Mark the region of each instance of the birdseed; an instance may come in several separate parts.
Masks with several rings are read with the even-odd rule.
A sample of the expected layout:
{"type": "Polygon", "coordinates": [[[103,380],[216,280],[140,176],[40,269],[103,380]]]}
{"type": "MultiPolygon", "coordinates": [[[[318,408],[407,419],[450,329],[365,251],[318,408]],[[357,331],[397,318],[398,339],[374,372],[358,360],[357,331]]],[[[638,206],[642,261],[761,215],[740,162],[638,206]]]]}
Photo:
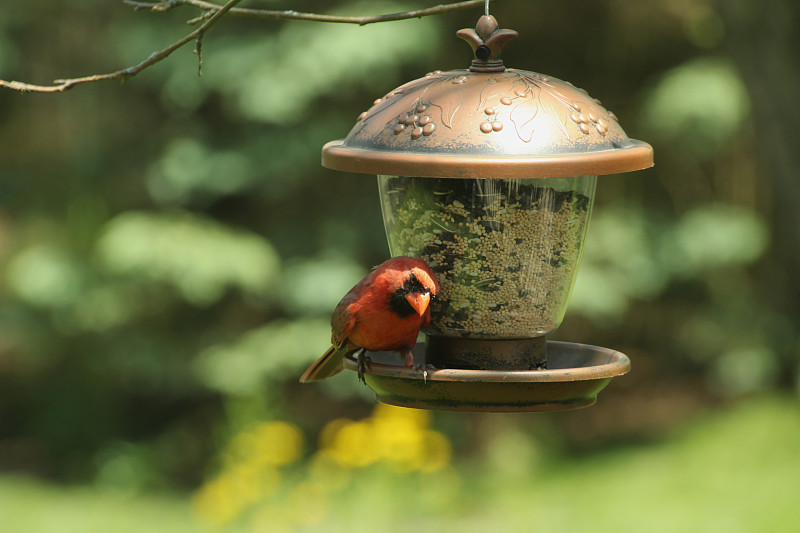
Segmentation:
{"type": "MultiPolygon", "coordinates": [[[[380,176],[381,194],[392,255],[406,255],[423,258],[437,275],[440,283],[440,295],[431,303],[431,326],[427,331],[435,334],[482,338],[516,338],[543,335],[558,327],[564,314],[581,256],[583,239],[591,209],[591,196],[546,185],[558,182],[569,185],[564,179],[482,180],[380,176]]],[[[591,179],[590,190],[595,186],[592,177],[568,179],[591,179]]],[[[588,193],[586,184],[577,189],[588,193]]]]}

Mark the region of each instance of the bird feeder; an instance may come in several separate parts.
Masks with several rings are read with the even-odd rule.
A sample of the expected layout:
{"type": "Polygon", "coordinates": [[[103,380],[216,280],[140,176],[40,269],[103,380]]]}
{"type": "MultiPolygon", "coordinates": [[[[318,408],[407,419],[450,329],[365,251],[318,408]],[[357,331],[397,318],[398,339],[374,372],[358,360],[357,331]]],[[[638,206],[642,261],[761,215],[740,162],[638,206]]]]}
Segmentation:
{"type": "MultiPolygon", "coordinates": [[[[388,92],[363,113],[345,139],[330,142],[323,147],[322,164],[331,169],[377,175],[385,227],[391,254],[424,258],[439,278],[441,292],[431,304],[431,324],[415,351],[415,362],[433,369],[408,368],[389,354],[370,354],[370,363],[360,370],[379,401],[402,406],[438,409],[502,411],[555,410],[589,406],[613,377],[627,372],[631,364],[625,354],[606,348],[545,340],[561,324],[579,267],[598,175],[633,171],[653,166],[652,146],[627,137],[614,115],[581,89],[559,79],[529,71],[504,68],[500,55],[503,46],[518,35],[516,31],[500,29],[494,17],[482,16],[475,29],[462,29],[456,34],[472,46],[475,57],[468,70],[435,71],[388,92]]],[[[355,371],[359,364],[350,357],[344,366],[355,371]]]]}

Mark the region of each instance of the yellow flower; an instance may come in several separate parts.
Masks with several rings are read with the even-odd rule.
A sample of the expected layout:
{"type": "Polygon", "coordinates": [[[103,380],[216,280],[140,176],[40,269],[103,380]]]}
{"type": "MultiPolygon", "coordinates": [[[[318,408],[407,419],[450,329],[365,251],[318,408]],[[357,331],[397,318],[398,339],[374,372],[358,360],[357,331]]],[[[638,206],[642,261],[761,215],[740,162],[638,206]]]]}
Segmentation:
{"type": "Polygon", "coordinates": [[[418,469],[424,459],[424,451],[422,445],[423,429],[408,419],[374,419],[372,424],[375,435],[376,447],[379,451],[381,459],[391,467],[401,471],[412,471],[418,469]]]}
{"type": "Polygon", "coordinates": [[[280,473],[274,467],[268,466],[262,466],[258,467],[243,463],[223,473],[222,477],[230,479],[229,483],[241,501],[247,504],[255,502],[274,493],[279,487],[281,480],[280,473]]]}
{"type": "MultiPolygon", "coordinates": [[[[257,424],[238,434],[231,440],[224,453],[224,468],[217,478],[206,483],[197,491],[193,500],[194,511],[201,521],[213,526],[223,525],[231,521],[255,504],[270,497],[279,489],[281,482],[281,475],[277,467],[288,465],[296,461],[301,457],[304,445],[303,435],[297,426],[284,421],[270,421],[257,424]]],[[[253,524],[264,524],[262,519],[253,524]]],[[[291,523],[287,525],[291,530],[291,523]]]]}
{"type": "Polygon", "coordinates": [[[320,449],[332,448],[337,434],[340,429],[346,425],[352,423],[352,420],[340,418],[339,419],[335,419],[327,423],[320,433],[319,444],[320,449]]]}
{"type": "Polygon", "coordinates": [[[449,464],[451,453],[450,443],[443,434],[429,429],[431,418],[430,412],[378,404],[375,408],[371,417],[358,422],[340,419],[332,421],[324,428],[320,438],[321,448],[317,455],[324,454],[346,467],[355,468],[367,466],[379,461],[394,469],[401,471],[424,471],[429,472],[442,469],[449,464]]]}
{"type": "Polygon", "coordinates": [[[224,472],[217,478],[204,484],[196,493],[193,502],[194,511],[201,521],[214,526],[222,525],[236,518],[248,506],[274,493],[280,485],[280,473],[273,467],[252,468],[245,464],[241,464],[224,472]]]}
{"type": "Polygon", "coordinates": [[[218,478],[203,485],[193,497],[193,511],[202,523],[213,526],[220,526],[232,520],[242,511],[244,505],[230,486],[229,479],[218,478]]]}
{"type": "Polygon", "coordinates": [[[436,472],[444,469],[449,465],[452,453],[452,447],[448,438],[441,433],[433,430],[429,430],[425,432],[423,437],[425,458],[421,466],[420,470],[424,472],[436,472]]]}
{"type": "Polygon", "coordinates": [[[373,433],[371,425],[366,422],[348,422],[340,427],[333,435],[328,450],[333,458],[343,465],[351,467],[363,467],[374,463],[377,459],[373,433]]]}
{"type": "Polygon", "coordinates": [[[272,421],[259,424],[236,435],[229,444],[226,454],[226,462],[231,463],[246,461],[252,463],[258,462],[277,466],[291,464],[300,458],[304,445],[304,440],[301,432],[295,425],[282,421],[272,421]]]}
{"type": "Polygon", "coordinates": [[[375,410],[373,417],[377,446],[381,451],[382,458],[390,467],[402,471],[428,471],[441,468],[449,462],[450,443],[442,434],[429,429],[431,416],[427,411],[380,405],[375,410]]]}
{"type": "Polygon", "coordinates": [[[311,483],[322,487],[331,492],[339,491],[345,488],[350,481],[351,477],[350,470],[333,456],[330,450],[326,449],[322,449],[315,454],[311,459],[308,466],[309,478],[311,483]]]}

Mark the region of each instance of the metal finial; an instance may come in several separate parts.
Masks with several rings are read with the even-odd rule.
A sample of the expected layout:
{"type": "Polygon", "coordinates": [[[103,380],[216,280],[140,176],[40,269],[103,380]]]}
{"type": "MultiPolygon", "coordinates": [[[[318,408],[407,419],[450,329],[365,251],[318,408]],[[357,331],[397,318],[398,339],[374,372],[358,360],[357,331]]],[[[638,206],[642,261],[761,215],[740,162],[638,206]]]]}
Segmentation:
{"type": "Polygon", "coordinates": [[[501,72],[505,70],[503,63],[500,57],[503,47],[510,41],[518,37],[518,32],[506,29],[500,29],[499,24],[493,16],[487,14],[480,18],[475,29],[462,29],[457,32],[457,36],[468,42],[471,46],[476,57],[470,67],[470,71],[477,72],[501,72]]]}

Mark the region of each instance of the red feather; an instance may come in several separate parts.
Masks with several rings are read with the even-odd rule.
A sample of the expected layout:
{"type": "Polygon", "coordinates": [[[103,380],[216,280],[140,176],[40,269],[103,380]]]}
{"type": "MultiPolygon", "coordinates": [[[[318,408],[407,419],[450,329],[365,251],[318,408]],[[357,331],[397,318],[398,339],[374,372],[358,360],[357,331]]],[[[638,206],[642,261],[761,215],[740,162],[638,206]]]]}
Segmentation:
{"type": "Polygon", "coordinates": [[[415,344],[420,328],[430,323],[430,311],[427,305],[429,297],[435,297],[439,289],[438,282],[434,273],[423,260],[402,256],[398,256],[378,265],[346,294],[335,308],[332,318],[332,347],[303,374],[299,381],[306,382],[324,379],[341,371],[344,356],[363,348],[372,351],[401,351],[408,353],[415,344]]]}

